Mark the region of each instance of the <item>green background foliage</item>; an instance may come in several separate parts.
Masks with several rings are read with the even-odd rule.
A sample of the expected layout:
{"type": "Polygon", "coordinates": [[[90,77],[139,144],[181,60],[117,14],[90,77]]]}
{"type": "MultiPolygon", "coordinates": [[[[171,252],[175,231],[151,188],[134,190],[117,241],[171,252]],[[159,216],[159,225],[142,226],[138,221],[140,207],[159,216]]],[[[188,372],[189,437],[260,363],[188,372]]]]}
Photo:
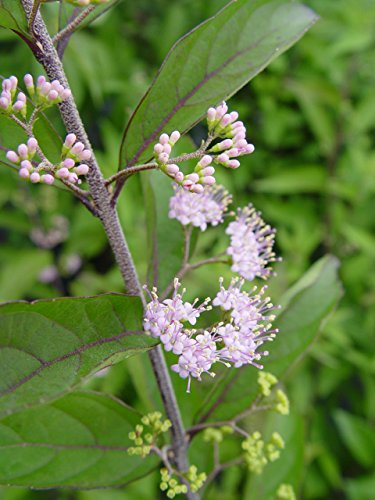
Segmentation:
{"type": "MultiPolygon", "coordinates": [[[[270,282],[270,292],[275,301],[319,258],[329,252],[339,258],[345,294],[335,314],[325,323],[320,336],[303,361],[290,369],[285,383],[293,411],[291,417],[276,418],[287,441],[284,459],[268,466],[260,478],[247,477],[240,469],[228,469],[208,491],[205,497],[226,500],[241,498],[257,500],[271,498],[267,487],[277,480],[294,483],[299,499],[343,498],[365,500],[373,497],[375,447],[372,424],[375,418],[374,346],[375,316],[375,257],[374,216],[375,205],[374,84],[375,5],[372,0],[306,0],[322,19],[302,40],[257,77],[230,101],[232,109],[237,109],[248,128],[248,136],[256,146],[256,153],[245,159],[237,172],[220,172],[218,178],[235,196],[236,206],[252,202],[277,230],[277,251],[284,259],[277,266],[278,277],[270,282]]],[[[172,44],[190,29],[219,10],[226,2],[222,0],[142,0],[120,3],[91,26],[73,37],[64,57],[68,75],[103,171],[108,176],[116,171],[124,125],[149,85],[172,44]]],[[[0,168],[0,300],[32,299],[71,295],[93,295],[105,292],[123,292],[122,283],[99,223],[65,191],[21,183],[12,169],[0,168]]],[[[136,356],[111,368],[105,377],[94,378],[84,388],[114,394],[144,413],[161,405],[145,356],[136,356]]],[[[63,492],[0,488],[0,500],[64,499],[91,500],[144,499],[157,498],[157,472],[121,490],[63,492]]],[[[120,216],[143,281],[147,274],[146,222],[140,179],[131,179],[119,202],[120,216]]],[[[1,75],[39,74],[40,70],[27,47],[12,33],[0,29],[1,75]]],[[[191,297],[209,295],[216,286],[216,276],[231,274],[221,265],[197,270],[184,281],[191,297]]],[[[228,241],[219,228],[210,230],[199,239],[195,253],[208,256],[225,248],[228,241]]],[[[181,403],[184,414],[191,415],[195,402],[183,393],[184,380],[172,379],[183,396],[181,403]]],[[[2,121],[0,133],[1,146],[14,147],[19,139],[9,133],[5,140],[2,121]]],[[[43,6],[54,32],[56,4],[43,6]]],[[[204,132],[200,124],[191,131],[190,138],[198,144],[204,132]]],[[[198,465],[203,445],[202,441],[192,448],[192,456],[198,465]]],[[[229,440],[223,455],[236,450],[229,440]]],[[[48,118],[55,120],[55,110],[48,110],[48,118]]],[[[61,125],[54,121],[61,134],[61,125]]]]}

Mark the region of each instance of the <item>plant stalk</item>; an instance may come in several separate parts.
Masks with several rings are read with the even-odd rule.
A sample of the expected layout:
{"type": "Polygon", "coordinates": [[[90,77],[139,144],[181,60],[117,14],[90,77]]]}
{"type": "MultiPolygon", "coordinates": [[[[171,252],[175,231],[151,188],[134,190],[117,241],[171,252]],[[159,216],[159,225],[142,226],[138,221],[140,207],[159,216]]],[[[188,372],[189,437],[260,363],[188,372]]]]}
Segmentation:
{"type": "MultiPolygon", "coordinates": [[[[133,261],[122,229],[119,220],[116,208],[111,205],[110,196],[106,187],[104,178],[93,153],[91,160],[86,161],[90,168],[87,179],[98,216],[102,223],[123,278],[125,287],[128,293],[140,296],[145,306],[145,301],[133,261]]],[[[187,441],[179,409],[161,347],[159,346],[149,352],[149,355],[158,384],[167,415],[171,422],[173,460],[178,471],[184,472],[188,469],[187,448],[187,441]]],[[[41,15],[37,13],[33,24],[35,41],[33,51],[36,58],[43,66],[48,76],[52,80],[58,79],[62,85],[69,88],[68,82],[63,67],[41,15]]],[[[67,131],[76,135],[79,140],[93,151],[72,94],[70,98],[60,104],[60,112],[67,131]]],[[[21,0],[28,19],[32,11],[33,0],[21,0]]],[[[190,492],[185,496],[190,500],[195,500],[200,497],[190,492]]]]}

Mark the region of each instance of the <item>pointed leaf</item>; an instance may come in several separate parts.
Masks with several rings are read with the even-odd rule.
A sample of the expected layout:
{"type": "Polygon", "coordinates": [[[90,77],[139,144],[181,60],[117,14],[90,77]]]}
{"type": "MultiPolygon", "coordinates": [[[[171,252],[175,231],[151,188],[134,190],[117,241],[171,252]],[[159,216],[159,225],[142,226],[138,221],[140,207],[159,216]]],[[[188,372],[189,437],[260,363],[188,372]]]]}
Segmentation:
{"type": "Polygon", "coordinates": [[[30,303],[22,302],[0,305],[0,417],[59,397],[70,390],[86,377],[104,367],[151,348],[155,345],[155,341],[141,332],[142,328],[142,304],[138,297],[110,294],[89,298],[68,298],[40,301],[30,303]]]}
{"type": "Polygon", "coordinates": [[[176,43],[167,56],[156,78],[133,115],[125,132],[120,153],[120,167],[146,160],[152,155],[152,145],[163,131],[171,133],[174,129],[185,131],[189,129],[202,118],[208,107],[232,95],[300,38],[311,26],[317,20],[317,16],[308,8],[294,1],[276,0],[236,0],[231,2],[215,16],[200,25],[176,43]]]}
{"type": "Polygon", "coordinates": [[[133,444],[128,438],[128,434],[140,420],[140,416],[133,410],[121,402],[107,395],[89,392],[76,392],[65,396],[55,402],[32,408],[0,420],[0,485],[13,486],[29,486],[35,488],[52,488],[62,487],[93,488],[115,486],[121,485],[145,475],[154,469],[158,461],[157,456],[150,456],[145,459],[135,456],[129,456],[126,449],[133,444]]]}
{"type": "Polygon", "coordinates": [[[30,39],[31,38],[28,32],[28,24],[26,16],[20,0],[0,0],[0,27],[8,28],[30,39]]]}

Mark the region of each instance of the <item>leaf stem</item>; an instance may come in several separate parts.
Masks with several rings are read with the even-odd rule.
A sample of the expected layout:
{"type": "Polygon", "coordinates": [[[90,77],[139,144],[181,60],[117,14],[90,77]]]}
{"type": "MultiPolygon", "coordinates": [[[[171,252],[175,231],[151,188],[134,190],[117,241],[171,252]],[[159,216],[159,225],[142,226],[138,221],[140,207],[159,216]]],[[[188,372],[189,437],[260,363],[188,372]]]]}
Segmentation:
{"type": "Polygon", "coordinates": [[[98,5],[91,5],[85,9],[76,17],[72,20],[60,31],[55,35],[52,39],[53,44],[55,45],[60,41],[67,37],[68,35],[71,36],[76,29],[80,24],[98,5]]]}

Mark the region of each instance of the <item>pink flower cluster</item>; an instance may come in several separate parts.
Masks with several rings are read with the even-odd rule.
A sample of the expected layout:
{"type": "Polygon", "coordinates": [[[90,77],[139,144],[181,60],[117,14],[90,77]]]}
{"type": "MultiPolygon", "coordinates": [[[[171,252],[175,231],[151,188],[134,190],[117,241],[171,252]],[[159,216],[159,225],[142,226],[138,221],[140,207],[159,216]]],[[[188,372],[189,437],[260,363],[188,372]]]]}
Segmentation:
{"type": "Polygon", "coordinates": [[[205,185],[211,185],[215,183],[215,179],[213,176],[215,169],[211,165],[212,161],[212,157],[208,155],[204,155],[197,164],[193,172],[186,175],[182,172],[177,164],[173,163],[169,163],[170,159],[170,155],[173,147],[180,137],[180,133],[178,131],[174,131],[170,136],[168,134],[164,133],[160,136],[159,141],[154,147],[155,158],[161,170],[174,180],[177,184],[181,186],[185,189],[194,193],[203,193],[205,185]]]}
{"type": "Polygon", "coordinates": [[[26,115],[26,96],[23,92],[19,92],[16,99],[15,98],[17,90],[18,80],[14,75],[8,78],[3,80],[2,85],[2,90],[0,98],[0,110],[9,114],[12,113],[16,113],[20,112],[23,117],[27,116],[26,115]]]}
{"type": "Polygon", "coordinates": [[[28,179],[33,183],[38,183],[53,184],[55,178],[63,179],[74,184],[82,183],[78,176],[85,176],[89,171],[89,166],[80,162],[91,158],[91,150],[85,149],[83,143],[77,142],[75,134],[68,134],[63,145],[62,152],[62,161],[57,165],[53,165],[47,160],[37,161],[33,160],[36,154],[43,156],[37,141],[34,137],[28,139],[27,144],[20,144],[17,149],[17,152],[11,150],[7,152],[6,156],[9,161],[19,166],[19,174],[21,178],[28,179]]]}
{"type": "Polygon", "coordinates": [[[27,73],[24,77],[24,82],[27,90],[31,98],[35,98],[35,104],[43,108],[59,103],[67,99],[71,96],[71,91],[63,86],[57,79],[49,83],[43,75],[42,75],[37,78],[36,87],[34,84],[33,76],[27,73]]]}
{"type": "Polygon", "coordinates": [[[187,391],[190,392],[191,377],[201,380],[202,373],[206,373],[212,376],[216,375],[211,370],[212,366],[218,362],[231,366],[239,367],[245,364],[251,364],[261,369],[262,367],[258,362],[262,355],[268,355],[267,351],[257,352],[258,348],[265,342],[273,339],[277,330],[271,330],[271,322],[275,317],[268,314],[274,307],[268,298],[263,298],[265,287],[256,295],[241,291],[243,281],[233,280],[227,290],[222,285],[222,279],[220,290],[214,300],[213,305],[221,308],[229,318],[226,322],[201,330],[195,330],[185,326],[185,324],[195,325],[202,312],[210,309],[208,297],[201,305],[197,306],[197,300],[192,303],[183,301],[183,294],[178,293],[180,284],[176,278],[174,285],[174,292],[172,298],[160,302],[155,288],[149,293],[151,300],[147,306],[144,318],[144,330],[154,337],[159,338],[165,349],[179,356],[178,362],[171,367],[180,377],[189,379],[187,391]]]}
{"type": "Polygon", "coordinates": [[[207,115],[207,121],[210,134],[214,137],[220,137],[225,139],[218,143],[211,148],[209,152],[216,153],[221,153],[215,157],[215,162],[229,168],[235,169],[240,166],[240,162],[234,158],[244,155],[253,153],[255,149],[253,144],[248,143],[246,139],[246,129],[242,121],[238,121],[239,114],[235,111],[228,113],[228,107],[224,101],[217,108],[209,108],[207,115]]]}
{"type": "Polygon", "coordinates": [[[275,235],[275,230],[265,224],[260,215],[251,205],[242,209],[238,209],[236,220],[229,224],[225,232],[231,236],[230,245],[227,250],[227,254],[231,256],[233,264],[231,269],[247,280],[251,281],[256,277],[267,279],[272,273],[272,269],[266,265],[277,260],[273,251],[275,235]]]}
{"type": "Polygon", "coordinates": [[[199,227],[202,231],[206,230],[208,224],[215,226],[223,222],[223,215],[231,201],[231,197],[223,187],[214,185],[216,186],[209,186],[200,194],[193,193],[175,186],[175,194],[170,198],[169,211],[169,217],[177,220],[183,225],[191,224],[196,227],[199,227]]]}

